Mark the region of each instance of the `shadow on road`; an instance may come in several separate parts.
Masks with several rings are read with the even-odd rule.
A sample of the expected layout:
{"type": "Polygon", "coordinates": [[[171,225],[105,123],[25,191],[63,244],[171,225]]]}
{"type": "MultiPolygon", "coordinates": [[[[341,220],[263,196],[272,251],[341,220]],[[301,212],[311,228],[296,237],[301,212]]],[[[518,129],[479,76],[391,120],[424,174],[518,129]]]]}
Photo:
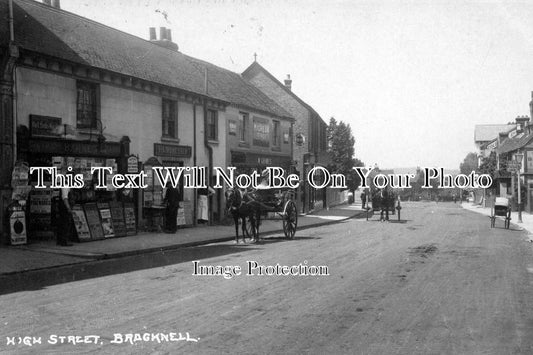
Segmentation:
{"type": "Polygon", "coordinates": [[[46,269],[34,270],[20,273],[3,275],[0,276],[0,295],[23,291],[33,291],[42,289],[48,286],[64,283],[141,270],[181,263],[201,259],[238,253],[257,249],[253,244],[241,245],[232,245],[216,244],[150,253],[96,261],[91,261],[46,269]]]}

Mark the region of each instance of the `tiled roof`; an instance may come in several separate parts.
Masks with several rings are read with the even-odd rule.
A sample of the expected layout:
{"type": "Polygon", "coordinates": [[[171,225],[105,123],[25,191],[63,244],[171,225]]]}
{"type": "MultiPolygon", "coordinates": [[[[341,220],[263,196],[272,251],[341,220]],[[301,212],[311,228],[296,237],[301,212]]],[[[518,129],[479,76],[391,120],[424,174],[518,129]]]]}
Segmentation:
{"type": "Polygon", "coordinates": [[[485,124],[481,125],[476,125],[475,127],[474,138],[475,142],[482,142],[491,141],[496,138],[497,138],[500,132],[508,132],[515,128],[516,128],[516,124],[485,124]]]}
{"type": "Polygon", "coordinates": [[[256,61],[254,61],[242,74],[245,79],[250,75],[257,71],[261,71],[286,92],[297,100],[302,105],[308,110],[325,124],[328,125],[317,112],[309,105],[296,95],[293,91],[289,89],[283,84],[278,80],[269,72],[262,66],[256,61]]]}
{"type": "MultiPolygon", "coordinates": [[[[22,49],[113,72],[198,94],[205,95],[205,79],[203,67],[209,67],[209,97],[226,101],[282,117],[290,117],[288,113],[237,74],[183,54],[160,46],[151,42],[82,17],[32,0],[13,0],[14,12],[15,43],[22,49]]],[[[0,46],[6,46],[9,35],[7,21],[0,21],[0,46]]],[[[7,14],[7,1],[0,0],[0,14],[7,14]]]]}
{"type": "Polygon", "coordinates": [[[511,138],[507,138],[501,142],[500,146],[496,150],[498,154],[503,154],[511,152],[521,148],[525,146],[530,143],[533,139],[533,133],[523,133],[511,138]]]}
{"type": "Polygon", "coordinates": [[[186,56],[188,60],[196,66],[203,74],[207,68],[208,86],[208,93],[219,97],[240,107],[256,109],[268,113],[272,113],[280,117],[292,118],[290,114],[267,96],[257,88],[245,80],[239,74],[198,59],[186,56]]]}

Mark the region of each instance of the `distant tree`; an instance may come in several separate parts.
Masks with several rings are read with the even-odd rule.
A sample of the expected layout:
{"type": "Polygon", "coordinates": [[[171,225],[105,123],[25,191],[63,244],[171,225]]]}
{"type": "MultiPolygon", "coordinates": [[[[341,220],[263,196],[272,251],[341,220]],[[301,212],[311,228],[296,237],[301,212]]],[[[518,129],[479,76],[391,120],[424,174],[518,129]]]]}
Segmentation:
{"type": "Polygon", "coordinates": [[[353,191],[359,186],[361,181],[353,169],[353,167],[360,166],[364,166],[363,162],[355,158],[355,140],[350,125],[345,123],[342,121],[337,122],[335,118],[331,117],[327,131],[328,137],[328,149],[331,159],[331,163],[329,167],[330,172],[339,174],[343,174],[346,178],[348,188],[353,191]]]}
{"type": "Polygon", "coordinates": [[[463,161],[460,165],[460,172],[463,174],[467,175],[471,173],[473,171],[477,171],[478,169],[478,157],[476,153],[471,152],[466,155],[466,156],[463,161]]]}

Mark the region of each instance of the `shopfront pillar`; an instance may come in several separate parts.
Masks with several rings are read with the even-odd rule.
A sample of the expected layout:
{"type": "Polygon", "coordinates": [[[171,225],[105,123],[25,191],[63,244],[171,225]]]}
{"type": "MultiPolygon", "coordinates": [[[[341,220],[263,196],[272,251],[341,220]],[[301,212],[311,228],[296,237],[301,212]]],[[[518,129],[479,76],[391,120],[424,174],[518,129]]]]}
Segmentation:
{"type": "Polygon", "coordinates": [[[15,64],[18,57],[18,47],[11,45],[5,49],[0,49],[0,119],[0,168],[0,207],[0,234],[2,241],[5,241],[7,231],[6,229],[5,212],[7,207],[11,201],[11,174],[14,163],[14,152],[15,140],[14,129],[15,125],[14,110],[14,76],[15,64]]]}

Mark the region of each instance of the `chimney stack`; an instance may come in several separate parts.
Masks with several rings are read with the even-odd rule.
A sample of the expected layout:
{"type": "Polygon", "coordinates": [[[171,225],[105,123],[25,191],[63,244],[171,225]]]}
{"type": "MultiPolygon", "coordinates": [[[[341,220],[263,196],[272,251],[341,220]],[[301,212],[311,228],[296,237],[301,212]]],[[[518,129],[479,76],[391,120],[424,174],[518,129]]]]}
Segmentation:
{"type": "Polygon", "coordinates": [[[533,117],[533,92],[532,90],[531,95],[532,98],[529,104],[530,108],[530,117],[533,117]]]}
{"type": "Polygon", "coordinates": [[[518,127],[517,128],[517,132],[523,132],[525,125],[525,123],[529,121],[529,117],[527,116],[518,116],[515,120],[518,127]]]}
{"type": "Polygon", "coordinates": [[[157,39],[156,36],[156,28],[154,27],[150,27],[149,30],[149,37],[150,41],[155,41],[157,39]]]}
{"type": "Polygon", "coordinates": [[[60,0],[52,0],[52,7],[59,9],[60,9],[60,0]]]}
{"type": "Polygon", "coordinates": [[[292,80],[290,78],[290,74],[287,74],[287,79],[284,80],[284,83],[286,87],[290,90],[292,90],[292,80]]]}
{"type": "Polygon", "coordinates": [[[156,34],[156,27],[149,27],[149,38],[150,42],[154,43],[160,46],[177,52],[180,49],[176,43],[172,42],[172,38],[171,29],[167,29],[166,27],[160,27],[160,37],[158,41],[156,34]]]}
{"type": "Polygon", "coordinates": [[[160,27],[160,39],[161,41],[167,39],[166,37],[167,35],[167,31],[165,27],[160,27]]]}

